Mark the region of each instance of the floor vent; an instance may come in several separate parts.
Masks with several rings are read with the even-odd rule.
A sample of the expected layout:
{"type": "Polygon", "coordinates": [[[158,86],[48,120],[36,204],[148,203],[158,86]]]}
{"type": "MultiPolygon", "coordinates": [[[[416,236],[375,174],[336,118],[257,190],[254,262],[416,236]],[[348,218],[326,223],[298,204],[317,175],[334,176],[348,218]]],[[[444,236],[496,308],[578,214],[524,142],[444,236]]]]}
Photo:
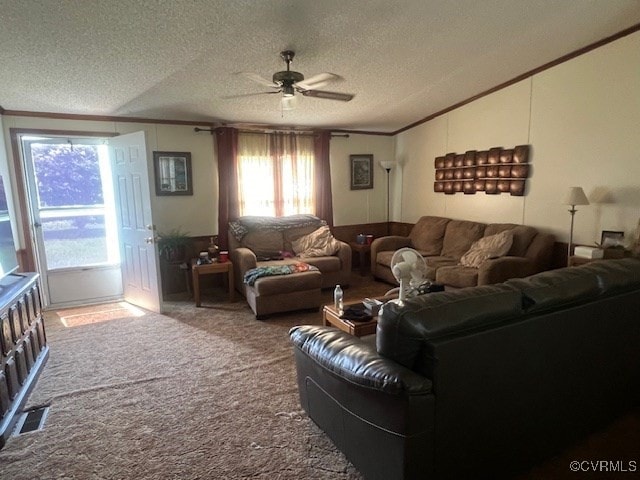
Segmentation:
{"type": "Polygon", "coordinates": [[[43,406],[22,412],[16,424],[14,431],[14,435],[19,435],[25,433],[43,429],[45,421],[49,411],[49,406],[43,406]]]}

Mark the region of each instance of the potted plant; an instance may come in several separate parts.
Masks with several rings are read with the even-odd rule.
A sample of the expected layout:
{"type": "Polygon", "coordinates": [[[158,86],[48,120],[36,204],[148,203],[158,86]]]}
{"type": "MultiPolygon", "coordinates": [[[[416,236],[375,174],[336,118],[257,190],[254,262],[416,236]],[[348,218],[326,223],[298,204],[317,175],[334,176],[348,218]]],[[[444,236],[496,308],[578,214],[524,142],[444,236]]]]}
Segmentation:
{"type": "Polygon", "coordinates": [[[165,233],[159,233],[158,247],[160,256],[169,263],[180,263],[185,262],[187,246],[190,244],[191,240],[188,232],[183,232],[179,226],[178,228],[172,229],[165,233]]]}

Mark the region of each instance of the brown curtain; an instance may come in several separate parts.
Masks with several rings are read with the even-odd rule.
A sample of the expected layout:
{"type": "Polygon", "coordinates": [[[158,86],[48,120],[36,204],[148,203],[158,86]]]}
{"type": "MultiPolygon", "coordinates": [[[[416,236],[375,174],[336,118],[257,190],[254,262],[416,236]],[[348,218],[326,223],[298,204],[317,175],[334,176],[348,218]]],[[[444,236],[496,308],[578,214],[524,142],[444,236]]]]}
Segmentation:
{"type": "Polygon", "coordinates": [[[219,207],[218,218],[218,239],[219,245],[222,250],[228,250],[228,225],[229,221],[237,219],[239,215],[239,205],[237,171],[237,156],[238,130],[231,127],[220,127],[215,129],[214,133],[216,138],[217,149],[219,184],[219,199],[218,203],[219,207]]]}
{"type": "Polygon", "coordinates": [[[333,227],[333,217],[332,198],[331,183],[330,160],[329,154],[330,150],[330,141],[331,135],[329,131],[315,131],[314,143],[315,157],[315,194],[316,216],[326,221],[330,227],[333,227]]]}

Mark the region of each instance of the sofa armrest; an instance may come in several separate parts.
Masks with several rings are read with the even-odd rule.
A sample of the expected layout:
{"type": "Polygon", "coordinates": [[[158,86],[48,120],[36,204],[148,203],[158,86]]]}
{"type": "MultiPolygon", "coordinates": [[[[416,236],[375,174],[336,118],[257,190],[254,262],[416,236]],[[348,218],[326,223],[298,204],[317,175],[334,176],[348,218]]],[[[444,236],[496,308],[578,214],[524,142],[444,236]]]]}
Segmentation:
{"type": "Polygon", "coordinates": [[[528,248],[526,253],[526,257],[532,260],[534,265],[535,269],[532,273],[536,273],[550,269],[552,261],[555,238],[552,234],[544,233],[539,232],[534,238],[528,248]]]}
{"type": "Polygon", "coordinates": [[[413,395],[430,393],[432,388],[432,381],[391,360],[380,356],[373,345],[366,343],[359,338],[331,327],[305,325],[292,328],[289,333],[291,340],[297,348],[309,357],[324,369],[329,371],[353,384],[391,394],[406,394],[413,395]]]}
{"type": "Polygon", "coordinates": [[[536,266],[534,261],[525,257],[506,256],[487,260],[481,264],[478,274],[478,285],[483,285],[500,283],[512,278],[519,278],[528,276],[536,273],[536,266]]]}
{"type": "Polygon", "coordinates": [[[244,293],[244,285],[243,280],[245,272],[257,266],[257,258],[253,251],[245,247],[241,247],[230,251],[230,258],[233,263],[234,269],[234,278],[235,288],[242,293],[244,293]]]}

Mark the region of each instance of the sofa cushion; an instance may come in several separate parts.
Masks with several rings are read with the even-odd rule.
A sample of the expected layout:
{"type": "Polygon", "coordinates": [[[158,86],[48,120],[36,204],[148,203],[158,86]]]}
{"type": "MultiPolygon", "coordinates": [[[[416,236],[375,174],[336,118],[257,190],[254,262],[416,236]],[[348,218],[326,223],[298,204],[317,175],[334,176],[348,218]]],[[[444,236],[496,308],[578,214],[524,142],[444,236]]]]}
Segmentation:
{"type": "Polygon", "coordinates": [[[310,234],[318,229],[320,227],[317,225],[305,225],[307,226],[295,227],[291,228],[283,231],[284,249],[285,251],[294,252],[293,248],[292,243],[298,240],[302,237],[310,234]]]}
{"type": "Polygon", "coordinates": [[[454,266],[458,263],[457,259],[451,257],[433,256],[428,257],[424,257],[427,264],[427,277],[434,280],[436,279],[436,273],[439,268],[446,266],[454,266]]]}
{"type": "Polygon", "coordinates": [[[453,266],[443,266],[437,269],[435,276],[436,282],[458,288],[471,287],[477,286],[479,272],[478,268],[462,266],[463,265],[457,265],[453,266]]]}
{"type": "Polygon", "coordinates": [[[584,271],[589,272],[596,275],[601,293],[606,294],[640,287],[640,259],[630,258],[616,260],[602,260],[589,263],[575,268],[584,271]]]}
{"type": "Polygon", "coordinates": [[[496,234],[507,230],[511,232],[513,236],[513,243],[508,253],[511,256],[525,256],[530,245],[533,239],[538,233],[535,228],[528,226],[505,223],[496,223],[487,225],[484,235],[487,236],[496,234]]]}
{"type": "Polygon", "coordinates": [[[241,245],[253,251],[259,261],[271,258],[279,258],[283,249],[283,234],[279,231],[271,229],[261,229],[257,230],[249,231],[242,239],[241,245]]]}
{"type": "Polygon", "coordinates": [[[445,231],[447,225],[451,219],[441,217],[429,216],[423,216],[418,221],[413,228],[409,236],[413,248],[420,251],[424,256],[435,255],[440,255],[442,248],[445,231]]]}
{"type": "Polygon", "coordinates": [[[321,281],[322,275],[318,270],[289,274],[288,275],[270,276],[259,278],[252,287],[248,286],[246,288],[253,288],[257,296],[274,295],[279,295],[287,293],[312,290],[321,288],[321,281]]]}
{"type": "Polygon", "coordinates": [[[337,271],[341,270],[342,266],[340,258],[336,256],[325,256],[321,257],[309,257],[304,259],[304,262],[317,267],[321,272],[330,272],[337,271]]]}
{"type": "MultiPolygon", "coordinates": [[[[390,267],[392,258],[396,251],[383,251],[378,253],[376,259],[376,263],[389,267],[390,267]]],[[[424,257],[426,256],[426,251],[416,250],[418,253],[424,257]]],[[[455,260],[451,259],[455,265],[455,260]]],[[[425,261],[427,260],[425,257],[425,261]]]]}
{"type": "Polygon", "coordinates": [[[453,257],[459,259],[467,252],[473,243],[484,235],[486,225],[478,222],[455,220],[451,220],[447,225],[445,232],[441,256],[453,257]]]}
{"type": "Polygon", "coordinates": [[[381,355],[391,358],[402,365],[413,368],[424,374],[429,370],[429,366],[415,364],[424,362],[418,358],[424,351],[428,340],[455,334],[465,334],[468,330],[480,328],[509,320],[522,314],[521,293],[511,288],[500,285],[489,285],[458,290],[422,295],[405,301],[403,306],[392,302],[385,304],[379,318],[376,343],[378,351],[381,355]]]}
{"type": "Polygon", "coordinates": [[[301,258],[327,256],[334,255],[340,248],[340,244],[333,236],[328,226],[323,226],[307,235],[305,235],[292,242],[293,251],[301,258]]]}
{"type": "Polygon", "coordinates": [[[587,301],[600,294],[600,289],[598,277],[587,270],[582,270],[578,268],[565,268],[561,269],[543,272],[527,278],[510,279],[502,285],[521,291],[523,296],[523,308],[529,313],[581,301],[587,301]]]}
{"type": "Polygon", "coordinates": [[[469,250],[461,257],[460,262],[461,266],[479,268],[481,264],[488,259],[501,257],[507,254],[511,247],[513,242],[513,236],[508,230],[497,234],[483,237],[473,243],[469,250]]]}

